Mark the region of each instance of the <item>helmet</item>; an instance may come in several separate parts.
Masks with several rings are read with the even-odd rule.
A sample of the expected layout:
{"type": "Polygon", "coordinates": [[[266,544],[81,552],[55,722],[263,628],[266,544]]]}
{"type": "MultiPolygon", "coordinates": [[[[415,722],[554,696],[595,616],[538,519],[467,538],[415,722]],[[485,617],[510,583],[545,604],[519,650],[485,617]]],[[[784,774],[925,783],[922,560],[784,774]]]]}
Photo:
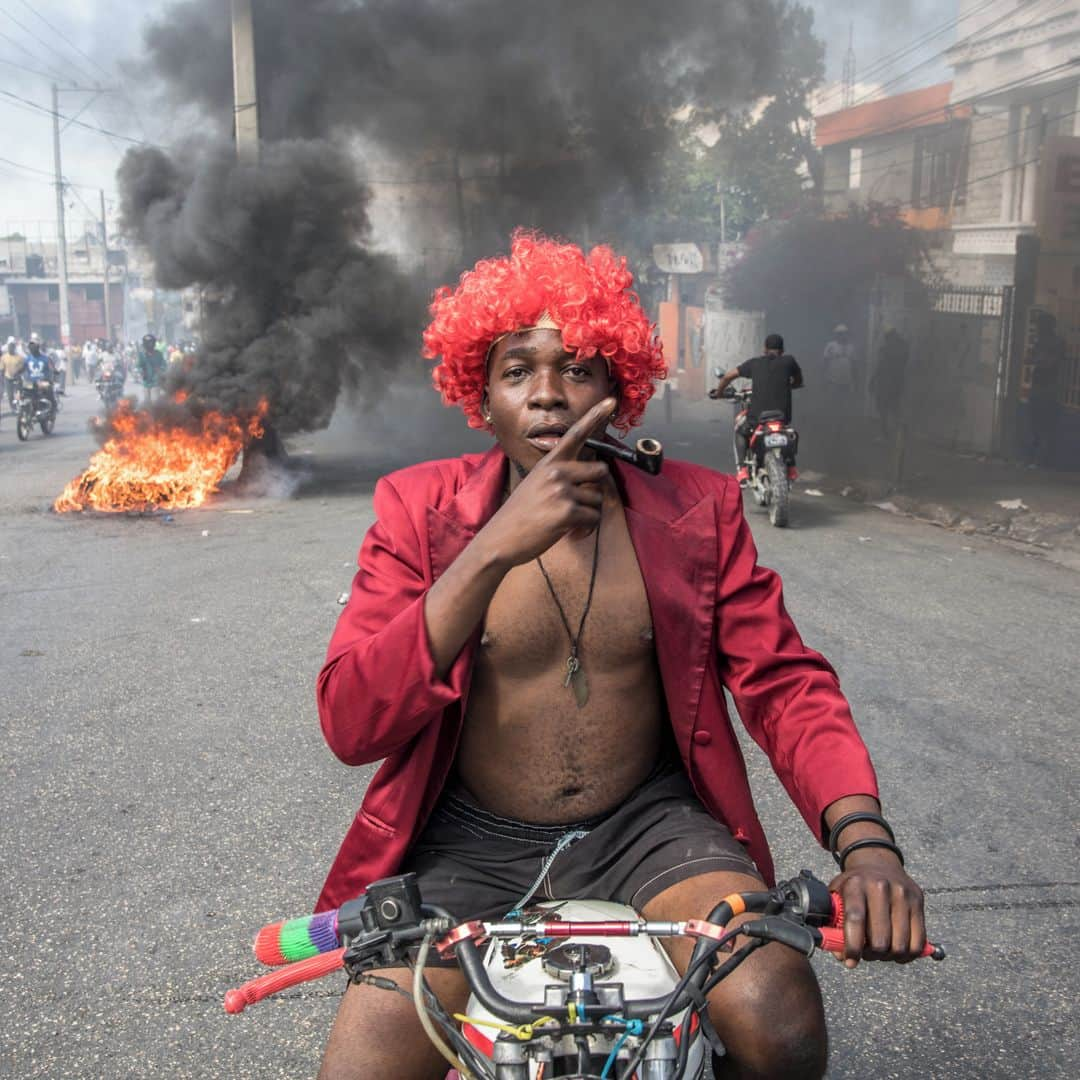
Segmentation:
{"type": "Polygon", "coordinates": [[[850,331],[846,324],[840,323],[834,327],[833,333],[838,335],[841,334],[846,334],[850,331]]]}
{"type": "Polygon", "coordinates": [[[40,346],[42,340],[40,336],[37,332],[32,332],[29,339],[29,344],[39,344],[40,346]]]}
{"type": "Polygon", "coordinates": [[[145,334],[142,339],[142,344],[147,347],[152,347],[156,345],[156,337],[152,334],[145,334]]]}
{"type": "Polygon", "coordinates": [[[783,352],[784,348],[784,340],[782,336],[776,333],[767,335],[764,344],[766,350],[777,350],[783,352]]]}

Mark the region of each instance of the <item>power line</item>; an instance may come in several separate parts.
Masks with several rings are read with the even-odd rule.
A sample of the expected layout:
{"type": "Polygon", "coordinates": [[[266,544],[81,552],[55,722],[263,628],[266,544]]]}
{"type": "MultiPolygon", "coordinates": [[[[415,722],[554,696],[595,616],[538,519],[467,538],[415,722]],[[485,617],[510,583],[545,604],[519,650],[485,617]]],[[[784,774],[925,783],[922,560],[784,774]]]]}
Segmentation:
{"type": "MultiPolygon", "coordinates": [[[[902,74],[886,82],[873,91],[869,92],[856,102],[856,106],[872,99],[881,94],[890,87],[905,81],[915,72],[942,57],[949,51],[967,44],[983,36],[1018,13],[1023,5],[1019,5],[992,22],[956,42],[951,46],[920,62],[902,74]]],[[[1017,30],[1025,28],[1055,8],[1061,6],[1066,0],[1054,0],[1050,7],[1033,13],[1032,17],[1015,28],[1017,30]]]]}
{"type": "MultiPolygon", "coordinates": [[[[71,82],[70,76],[59,72],[56,68],[51,68],[47,61],[42,61],[42,66],[51,73],[45,77],[61,82],[71,82]]],[[[7,41],[20,53],[27,53],[32,56],[36,55],[26,48],[25,44],[5,33],[0,30],[0,37],[7,41]]],[[[22,67],[22,60],[9,59],[9,63],[18,68],[22,67]]],[[[35,70],[34,74],[41,74],[35,70]]],[[[41,60],[40,56],[34,58],[41,60]]]]}
{"type": "MultiPolygon", "coordinates": [[[[945,109],[950,110],[965,106],[1007,90],[1022,88],[1026,85],[1032,85],[1032,80],[1042,80],[1047,76],[1080,64],[1080,56],[1076,56],[1055,66],[1020,77],[986,90],[981,90],[963,99],[949,102],[945,109]]],[[[943,111],[941,107],[936,106],[922,112],[900,118],[881,127],[868,129],[853,127],[842,129],[835,133],[841,135],[849,133],[858,138],[870,138],[906,129],[919,120],[927,119],[943,111]]],[[[854,140],[837,139],[837,143],[854,140]]]]}
{"type": "MultiPolygon", "coordinates": [[[[25,33],[45,48],[50,53],[54,50],[54,46],[40,38],[31,30],[22,23],[13,15],[5,9],[0,9],[0,14],[6,15],[11,21],[25,33]]],[[[87,73],[72,65],[72,66],[83,78],[87,78],[87,73]]],[[[91,76],[88,81],[92,83],[95,81],[91,76]]]]}
{"type": "MultiPolygon", "coordinates": [[[[1000,2],[1000,0],[986,0],[979,7],[949,20],[898,49],[880,56],[859,75],[865,80],[893,65],[905,57],[916,52],[930,41],[948,31],[957,27],[959,23],[975,15],[1000,2]]],[[[843,86],[831,89],[821,99],[822,107],[826,101],[842,96],[843,86]]]]}
{"type": "MultiPolygon", "coordinates": [[[[19,1],[40,20],[75,52],[88,61],[108,79],[112,80],[118,77],[121,83],[126,81],[122,72],[118,69],[111,71],[84,51],[60,31],[57,27],[26,0],[19,1]]],[[[149,135],[135,102],[125,88],[121,86],[117,91],[127,102],[145,139],[149,140],[149,135]]]]}
{"type": "MultiPolygon", "coordinates": [[[[100,126],[88,123],[56,112],[57,117],[68,124],[77,126],[131,144],[162,149],[166,149],[158,144],[120,134],[100,126]]],[[[37,103],[6,90],[0,90],[0,95],[19,103],[24,107],[50,116],[54,115],[52,109],[37,103]]]]}
{"type": "MultiPolygon", "coordinates": [[[[861,160],[863,167],[868,162],[896,151],[897,146],[889,146],[873,150],[868,153],[863,153],[861,160]]],[[[967,143],[966,150],[991,142],[1009,137],[1010,131],[1001,133],[967,143]]],[[[1056,96],[1061,92],[1059,87],[1053,90],[1030,99],[1027,104],[1036,104],[1056,96]]],[[[1024,126],[1015,130],[1020,133],[1042,125],[1043,119],[1041,113],[1039,118],[1024,126]]],[[[882,168],[870,170],[862,169],[865,175],[887,173],[895,163],[890,163],[882,168]]],[[[1075,114],[1071,112],[1055,118],[1064,119],[1075,114]]]]}
{"type": "Polygon", "coordinates": [[[41,21],[76,53],[88,61],[108,78],[112,78],[109,72],[100,64],[77,46],[52,23],[26,0],[20,0],[23,6],[41,21]]]}
{"type": "MultiPolygon", "coordinates": [[[[1040,159],[1038,155],[1034,157],[970,180],[956,187],[952,191],[953,196],[975,185],[998,177],[1033,164],[1037,164],[1040,159]]],[[[909,200],[896,204],[901,208],[914,207],[914,200],[909,200]]]]}
{"type": "MultiPolygon", "coordinates": [[[[17,65],[17,69],[21,73],[33,74],[43,78],[51,82],[57,81],[56,76],[48,72],[31,67],[20,61],[17,65]]],[[[14,61],[8,60],[9,63],[15,63],[14,61]]]]}

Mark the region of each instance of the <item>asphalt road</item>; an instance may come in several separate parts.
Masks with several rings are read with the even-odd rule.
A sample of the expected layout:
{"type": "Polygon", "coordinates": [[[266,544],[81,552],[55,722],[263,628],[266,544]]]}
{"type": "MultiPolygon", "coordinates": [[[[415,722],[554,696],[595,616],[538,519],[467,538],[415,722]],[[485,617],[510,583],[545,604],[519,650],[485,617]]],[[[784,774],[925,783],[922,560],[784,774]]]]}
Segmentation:
{"type": "MultiPolygon", "coordinates": [[[[56,516],[47,507],[94,447],[84,425],[95,404],[88,388],[78,387],[50,438],[17,444],[10,415],[0,422],[0,720],[1,1073],[19,1077],[300,1077],[314,1075],[341,985],[337,979],[230,1018],[221,1008],[224,991],[257,973],[249,942],[261,923],[308,911],[370,773],[338,765],[322,743],[312,685],[371,512],[371,484],[393,462],[363,420],[292,445],[309,476],[294,499],[245,501],[225,494],[208,509],[162,518],[56,516]]],[[[931,933],[952,947],[946,964],[865,965],[852,974],[825,957],[817,960],[830,1015],[833,1077],[1073,1077],[1080,1074],[1074,970],[1080,884],[1076,799],[1080,575],[1017,551],[834,499],[796,496],[790,530],[771,531],[761,513],[749,510],[764,561],[782,571],[790,608],[805,638],[836,664],[879,770],[886,802],[915,875],[928,888],[931,933]]],[[[750,750],[752,775],[780,869],[830,870],[756,748],[750,750]]],[[[671,455],[723,460],[723,427],[668,447],[671,455]]],[[[409,454],[425,436],[413,423],[409,454]]]]}

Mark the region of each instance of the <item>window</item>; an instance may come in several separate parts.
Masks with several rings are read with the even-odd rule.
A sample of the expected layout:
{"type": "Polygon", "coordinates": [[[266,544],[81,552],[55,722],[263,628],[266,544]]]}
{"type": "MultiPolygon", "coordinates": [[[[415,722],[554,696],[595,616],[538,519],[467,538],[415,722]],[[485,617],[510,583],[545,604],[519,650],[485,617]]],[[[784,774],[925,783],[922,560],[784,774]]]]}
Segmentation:
{"type": "Polygon", "coordinates": [[[916,208],[949,207],[954,198],[957,203],[962,203],[966,168],[965,126],[957,125],[946,130],[916,138],[912,178],[912,205],[916,208]]]}
{"type": "Polygon", "coordinates": [[[48,302],[59,302],[59,285],[47,285],[48,295],[48,302]]]}
{"type": "Polygon", "coordinates": [[[88,284],[84,286],[84,296],[87,301],[97,301],[99,302],[104,300],[104,286],[97,284],[88,284]]]}
{"type": "Polygon", "coordinates": [[[849,170],[848,185],[849,189],[856,189],[861,187],[861,178],[862,148],[858,147],[852,147],[849,152],[849,170]]]}

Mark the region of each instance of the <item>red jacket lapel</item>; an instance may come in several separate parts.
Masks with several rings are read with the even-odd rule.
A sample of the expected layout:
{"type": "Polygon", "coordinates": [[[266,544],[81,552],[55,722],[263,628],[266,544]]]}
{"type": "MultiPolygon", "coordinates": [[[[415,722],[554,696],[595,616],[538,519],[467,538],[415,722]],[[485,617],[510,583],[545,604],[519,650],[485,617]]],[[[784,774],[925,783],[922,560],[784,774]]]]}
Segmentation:
{"type": "Polygon", "coordinates": [[[684,758],[688,756],[691,736],[697,716],[712,640],[717,589],[718,547],[713,495],[700,497],[677,486],[662,474],[653,478],[636,470],[619,466],[616,475],[624,496],[627,522],[646,589],[653,620],[654,640],[671,720],[684,758]]]}

